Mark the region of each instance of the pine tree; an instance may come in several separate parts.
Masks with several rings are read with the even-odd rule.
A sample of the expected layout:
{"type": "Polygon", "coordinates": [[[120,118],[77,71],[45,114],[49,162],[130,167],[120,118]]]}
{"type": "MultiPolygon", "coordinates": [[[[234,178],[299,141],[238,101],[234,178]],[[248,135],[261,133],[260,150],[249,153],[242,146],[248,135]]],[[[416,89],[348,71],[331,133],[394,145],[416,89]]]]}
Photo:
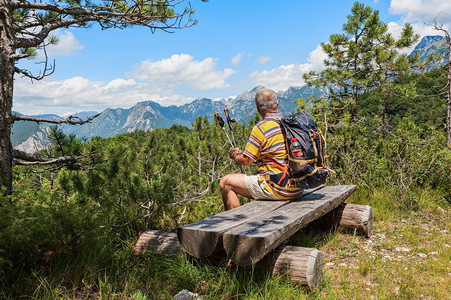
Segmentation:
{"type": "Polygon", "coordinates": [[[411,24],[406,24],[399,39],[394,39],[388,31],[388,26],[380,20],[379,11],[360,3],[356,2],[352,9],[352,14],[347,16],[348,21],[343,26],[343,33],[331,35],[329,42],[320,44],[328,57],[325,61],[326,70],[319,72],[311,72],[303,76],[307,84],[319,87],[327,87],[329,91],[329,100],[345,103],[349,101],[351,108],[353,121],[357,121],[358,107],[357,99],[359,94],[389,82],[392,78],[400,73],[410,72],[411,64],[415,57],[409,57],[405,54],[399,54],[398,50],[411,46],[419,37],[414,34],[411,24]]]}

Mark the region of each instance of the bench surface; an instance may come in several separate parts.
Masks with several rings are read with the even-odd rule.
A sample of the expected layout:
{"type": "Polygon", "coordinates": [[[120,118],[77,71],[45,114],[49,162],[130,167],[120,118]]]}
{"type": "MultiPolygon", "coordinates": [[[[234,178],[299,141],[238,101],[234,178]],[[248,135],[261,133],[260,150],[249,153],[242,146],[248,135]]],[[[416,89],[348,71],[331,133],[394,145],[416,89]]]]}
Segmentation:
{"type": "MultiPolygon", "coordinates": [[[[180,242],[184,250],[192,256],[199,258],[204,258],[209,256],[217,250],[222,248],[222,235],[231,229],[277,209],[289,203],[291,201],[272,201],[270,200],[266,201],[261,200],[257,201],[253,201],[239,207],[218,214],[187,225],[181,226],[177,229],[177,234],[180,242]]],[[[323,187],[323,186],[313,189],[304,191],[303,197],[323,187]]]]}
{"type": "Polygon", "coordinates": [[[306,191],[300,199],[291,201],[279,201],[263,200],[253,201],[237,208],[210,217],[197,222],[179,227],[177,232],[179,240],[184,250],[194,257],[200,258],[209,256],[216,250],[223,246],[227,253],[236,264],[243,266],[247,266],[258,261],[282,243],[301,228],[339,206],[345,199],[349,197],[357,187],[353,185],[344,185],[340,186],[328,186],[306,191]]]}
{"type": "Polygon", "coordinates": [[[267,213],[257,218],[233,228],[223,234],[223,239],[224,249],[234,262],[241,266],[248,266],[258,261],[285,241],[300,229],[315,220],[321,217],[336,208],[348,198],[357,186],[327,186],[298,200],[293,201],[273,211],[267,213]]]}

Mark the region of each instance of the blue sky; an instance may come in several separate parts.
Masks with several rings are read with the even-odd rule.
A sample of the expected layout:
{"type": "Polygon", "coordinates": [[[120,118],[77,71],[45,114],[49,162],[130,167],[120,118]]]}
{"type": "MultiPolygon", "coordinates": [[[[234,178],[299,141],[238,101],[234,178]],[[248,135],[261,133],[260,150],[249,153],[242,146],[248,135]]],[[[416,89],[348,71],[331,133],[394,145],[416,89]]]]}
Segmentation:
{"type": "MultiPolygon", "coordinates": [[[[140,101],[152,100],[164,105],[181,105],[201,96],[216,99],[237,95],[260,84],[278,91],[293,86],[303,86],[302,74],[311,70],[321,70],[324,56],[319,46],[321,42],[327,42],[331,34],[340,33],[354,1],[325,1],[211,0],[207,2],[194,0],[190,3],[196,11],[194,18],[198,20],[198,25],[169,34],[158,30],[154,35],[149,29],[136,27],[123,30],[113,29],[103,31],[95,26],[89,29],[77,28],[60,30],[54,34],[60,39],[59,45],[48,47],[49,56],[56,61],[55,73],[41,81],[31,84],[29,80],[16,76],[14,110],[28,114],[54,113],[60,114],[91,110],[100,111],[108,107],[130,107],[140,101]]],[[[437,15],[441,23],[451,28],[451,1],[427,0],[406,0],[376,1],[360,1],[380,11],[381,20],[388,23],[391,32],[396,36],[405,22],[411,22],[419,35],[438,34],[430,25],[437,15]]],[[[38,72],[40,57],[32,61],[21,62],[20,66],[38,72]]]]}

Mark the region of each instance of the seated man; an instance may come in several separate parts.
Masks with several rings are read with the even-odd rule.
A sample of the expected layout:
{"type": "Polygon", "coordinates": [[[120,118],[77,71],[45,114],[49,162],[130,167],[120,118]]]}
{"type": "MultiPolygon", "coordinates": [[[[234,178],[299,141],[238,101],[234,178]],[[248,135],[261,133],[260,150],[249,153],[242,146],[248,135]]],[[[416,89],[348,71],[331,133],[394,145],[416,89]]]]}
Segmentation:
{"type": "Polygon", "coordinates": [[[263,120],[254,126],[252,130],[244,152],[237,148],[229,148],[229,156],[239,164],[247,167],[256,161],[258,168],[257,175],[233,174],[225,175],[220,181],[220,187],[223,201],[226,210],[232,209],[241,206],[237,194],[250,198],[258,200],[281,200],[296,199],[302,195],[303,190],[295,187],[282,187],[273,182],[265,180],[263,174],[277,174],[281,176],[286,175],[287,167],[287,151],[285,146],[285,142],[279,121],[283,117],[278,111],[279,102],[275,93],[271,89],[266,89],[258,91],[255,98],[257,111],[262,116],[263,120]]]}

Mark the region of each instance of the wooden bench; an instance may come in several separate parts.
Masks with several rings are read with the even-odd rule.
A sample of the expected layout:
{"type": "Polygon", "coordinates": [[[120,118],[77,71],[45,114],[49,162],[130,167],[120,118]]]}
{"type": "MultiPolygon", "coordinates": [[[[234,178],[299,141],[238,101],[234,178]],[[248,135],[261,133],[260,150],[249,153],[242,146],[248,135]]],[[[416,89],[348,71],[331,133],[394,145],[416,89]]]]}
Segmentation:
{"type": "Polygon", "coordinates": [[[179,227],[177,233],[180,242],[184,250],[191,255],[198,258],[207,257],[223,246],[227,254],[238,266],[248,266],[259,261],[267,254],[276,248],[297,231],[311,222],[327,214],[342,204],[356,189],[356,185],[342,185],[340,186],[326,186],[316,190],[306,191],[299,200],[287,201],[254,201],[229,211],[224,212],[197,222],[179,227]]]}
{"type": "Polygon", "coordinates": [[[230,257],[240,266],[248,267],[251,263],[255,268],[269,271],[271,275],[275,276],[279,275],[286,276],[294,283],[313,289],[317,287],[321,278],[323,255],[316,249],[285,245],[280,245],[299,229],[314,221],[316,225],[329,228],[334,226],[354,233],[358,232],[368,237],[372,235],[373,211],[371,206],[343,203],[354,191],[356,187],[352,185],[322,187],[306,191],[300,199],[295,201],[253,201],[242,206],[178,228],[177,234],[149,229],[141,234],[135,246],[135,252],[140,253],[150,251],[165,255],[179,255],[186,252],[192,256],[199,258],[209,257],[209,261],[227,262],[230,257]],[[217,251],[222,248],[226,251],[217,251]]]}

